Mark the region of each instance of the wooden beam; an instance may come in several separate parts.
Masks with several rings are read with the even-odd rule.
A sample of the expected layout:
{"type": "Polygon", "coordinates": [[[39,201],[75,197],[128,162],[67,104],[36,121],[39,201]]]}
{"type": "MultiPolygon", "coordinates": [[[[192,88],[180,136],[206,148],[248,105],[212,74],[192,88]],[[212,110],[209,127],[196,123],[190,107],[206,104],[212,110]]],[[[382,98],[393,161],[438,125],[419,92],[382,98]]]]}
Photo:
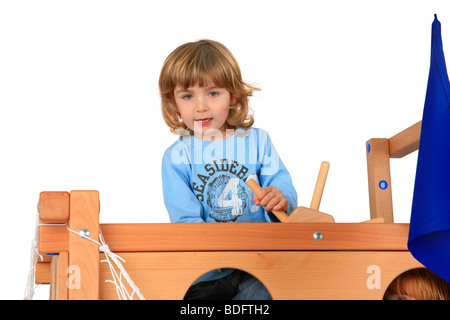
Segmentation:
{"type": "MultiPolygon", "coordinates": [[[[106,242],[112,252],[161,251],[205,251],[218,250],[222,251],[267,250],[407,250],[407,243],[409,228],[409,224],[373,223],[238,223],[234,224],[194,223],[164,223],[132,224],[101,224],[100,226],[106,242]],[[314,234],[317,230],[325,236],[320,242],[314,239],[314,234]]],[[[54,241],[50,239],[64,239],[69,231],[57,227],[41,226],[40,239],[44,244],[39,245],[42,253],[54,250],[58,252],[67,250],[67,240],[54,241]]]]}
{"type": "MultiPolygon", "coordinates": [[[[222,268],[236,268],[251,273],[265,285],[274,299],[300,300],[327,299],[339,300],[382,299],[386,289],[395,277],[407,270],[423,266],[407,251],[236,251],[205,251],[201,252],[125,252],[119,255],[126,261],[123,265],[127,272],[147,300],[182,299],[190,285],[200,276],[213,269],[222,268]]],[[[106,263],[100,263],[101,299],[117,299],[116,286],[104,280],[111,280],[110,270],[106,263]]]]}
{"type": "Polygon", "coordinates": [[[401,158],[417,150],[418,150],[420,141],[421,127],[422,121],[420,121],[415,124],[395,135],[389,139],[389,152],[391,158],[401,158]]]}

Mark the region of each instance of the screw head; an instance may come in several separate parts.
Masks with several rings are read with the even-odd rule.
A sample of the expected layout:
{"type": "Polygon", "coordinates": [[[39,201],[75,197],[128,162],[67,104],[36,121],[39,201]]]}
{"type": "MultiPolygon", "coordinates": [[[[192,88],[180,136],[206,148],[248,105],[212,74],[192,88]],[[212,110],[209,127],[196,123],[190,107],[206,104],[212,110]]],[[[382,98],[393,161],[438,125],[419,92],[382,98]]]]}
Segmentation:
{"type": "Polygon", "coordinates": [[[323,235],[320,231],[316,231],[313,236],[314,236],[314,239],[318,241],[321,241],[323,239],[323,235]]]}
{"type": "Polygon", "coordinates": [[[89,229],[85,228],[84,228],[80,230],[79,234],[81,238],[88,238],[90,236],[90,232],[89,229]]]}

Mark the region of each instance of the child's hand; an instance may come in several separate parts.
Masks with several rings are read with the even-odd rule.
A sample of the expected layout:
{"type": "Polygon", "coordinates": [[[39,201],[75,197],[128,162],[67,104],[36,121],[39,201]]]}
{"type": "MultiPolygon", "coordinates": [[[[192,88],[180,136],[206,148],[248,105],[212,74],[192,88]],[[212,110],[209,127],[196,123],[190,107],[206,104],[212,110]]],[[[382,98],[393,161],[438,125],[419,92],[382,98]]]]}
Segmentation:
{"type": "Polygon", "coordinates": [[[274,210],[278,210],[286,212],[288,208],[288,202],[287,200],[278,188],[271,186],[263,188],[259,194],[254,196],[253,200],[256,205],[260,205],[264,207],[267,212],[274,210]]]}

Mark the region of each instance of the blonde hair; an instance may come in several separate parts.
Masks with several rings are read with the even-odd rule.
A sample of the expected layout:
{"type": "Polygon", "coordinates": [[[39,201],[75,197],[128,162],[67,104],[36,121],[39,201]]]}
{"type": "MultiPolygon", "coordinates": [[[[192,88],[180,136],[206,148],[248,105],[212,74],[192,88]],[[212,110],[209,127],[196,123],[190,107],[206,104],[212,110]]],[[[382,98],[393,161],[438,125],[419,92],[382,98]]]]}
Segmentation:
{"type": "Polygon", "coordinates": [[[402,299],[408,297],[417,300],[450,300],[450,284],[446,281],[426,268],[415,268],[407,271],[395,278],[386,291],[384,298],[385,300],[390,296],[397,296],[402,299]]]}
{"type": "Polygon", "coordinates": [[[225,89],[229,91],[231,96],[235,98],[235,104],[231,105],[228,115],[227,124],[228,128],[240,127],[245,129],[250,127],[254,124],[254,119],[249,106],[248,98],[252,96],[253,92],[260,89],[246,83],[242,80],[240,68],[235,58],[229,50],[222,44],[218,42],[210,40],[201,40],[194,42],[190,42],[182,45],[175,49],[167,58],[164,63],[160,74],[159,85],[162,113],[164,120],[169,127],[172,133],[177,133],[182,129],[190,131],[186,125],[180,121],[179,115],[174,98],[174,90],[177,85],[183,86],[185,89],[197,84],[204,87],[209,79],[217,86],[225,89]]]}

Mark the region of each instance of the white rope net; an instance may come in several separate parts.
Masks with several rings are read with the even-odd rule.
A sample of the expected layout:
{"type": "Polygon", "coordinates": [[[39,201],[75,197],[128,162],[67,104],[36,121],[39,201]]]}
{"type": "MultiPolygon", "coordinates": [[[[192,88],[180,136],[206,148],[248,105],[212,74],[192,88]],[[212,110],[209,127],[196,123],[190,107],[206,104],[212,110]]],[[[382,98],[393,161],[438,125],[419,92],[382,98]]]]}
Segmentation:
{"type": "Polygon", "coordinates": [[[105,282],[109,282],[115,284],[116,290],[119,300],[133,300],[133,296],[136,294],[140,300],[146,300],[142,294],[139,289],[134,283],[131,278],[128,274],[120,261],[125,262],[125,260],[116,254],[111,251],[108,246],[105,242],[101,230],[99,230],[99,238],[100,242],[93,239],[86,235],[83,231],[77,232],[68,228],[69,231],[79,235],[83,238],[91,241],[95,243],[99,246],[99,250],[105,254],[106,259],[99,261],[102,262],[107,262],[113,279],[111,280],[105,280],[105,282]],[[130,294],[122,280],[122,276],[126,281],[132,290],[133,289],[132,293],[130,294]],[[120,272],[118,274],[114,266],[118,268],[120,272]]]}
{"type": "Polygon", "coordinates": [[[43,258],[40,254],[39,256],[38,245],[38,234],[39,216],[38,211],[36,215],[35,232],[34,238],[32,241],[30,255],[30,266],[27,283],[24,296],[24,300],[32,300],[37,286],[35,282],[36,266],[39,258],[42,262],[43,258]]]}
{"type": "MultiPolygon", "coordinates": [[[[71,232],[77,234],[82,238],[93,242],[97,244],[99,248],[99,251],[105,253],[105,259],[100,261],[101,263],[106,262],[108,265],[112,276],[112,280],[104,280],[115,285],[116,292],[119,300],[133,300],[135,295],[141,300],[145,300],[145,298],[133,281],[123,266],[121,262],[125,262],[125,260],[111,251],[105,241],[101,230],[99,230],[99,242],[93,239],[83,230],[77,232],[68,228],[68,223],[66,223],[67,229],[71,232]],[[129,293],[123,279],[127,282],[132,291],[133,292],[129,293]],[[119,268],[119,273],[115,270],[119,268]]],[[[27,283],[24,296],[24,300],[32,300],[37,286],[35,282],[36,268],[38,260],[43,261],[43,257],[39,253],[38,247],[39,239],[38,240],[39,231],[38,227],[41,225],[51,225],[49,224],[40,224],[39,215],[37,212],[35,235],[31,245],[30,262],[30,266],[27,283]]],[[[50,224],[53,226],[59,224],[50,224]]]]}

